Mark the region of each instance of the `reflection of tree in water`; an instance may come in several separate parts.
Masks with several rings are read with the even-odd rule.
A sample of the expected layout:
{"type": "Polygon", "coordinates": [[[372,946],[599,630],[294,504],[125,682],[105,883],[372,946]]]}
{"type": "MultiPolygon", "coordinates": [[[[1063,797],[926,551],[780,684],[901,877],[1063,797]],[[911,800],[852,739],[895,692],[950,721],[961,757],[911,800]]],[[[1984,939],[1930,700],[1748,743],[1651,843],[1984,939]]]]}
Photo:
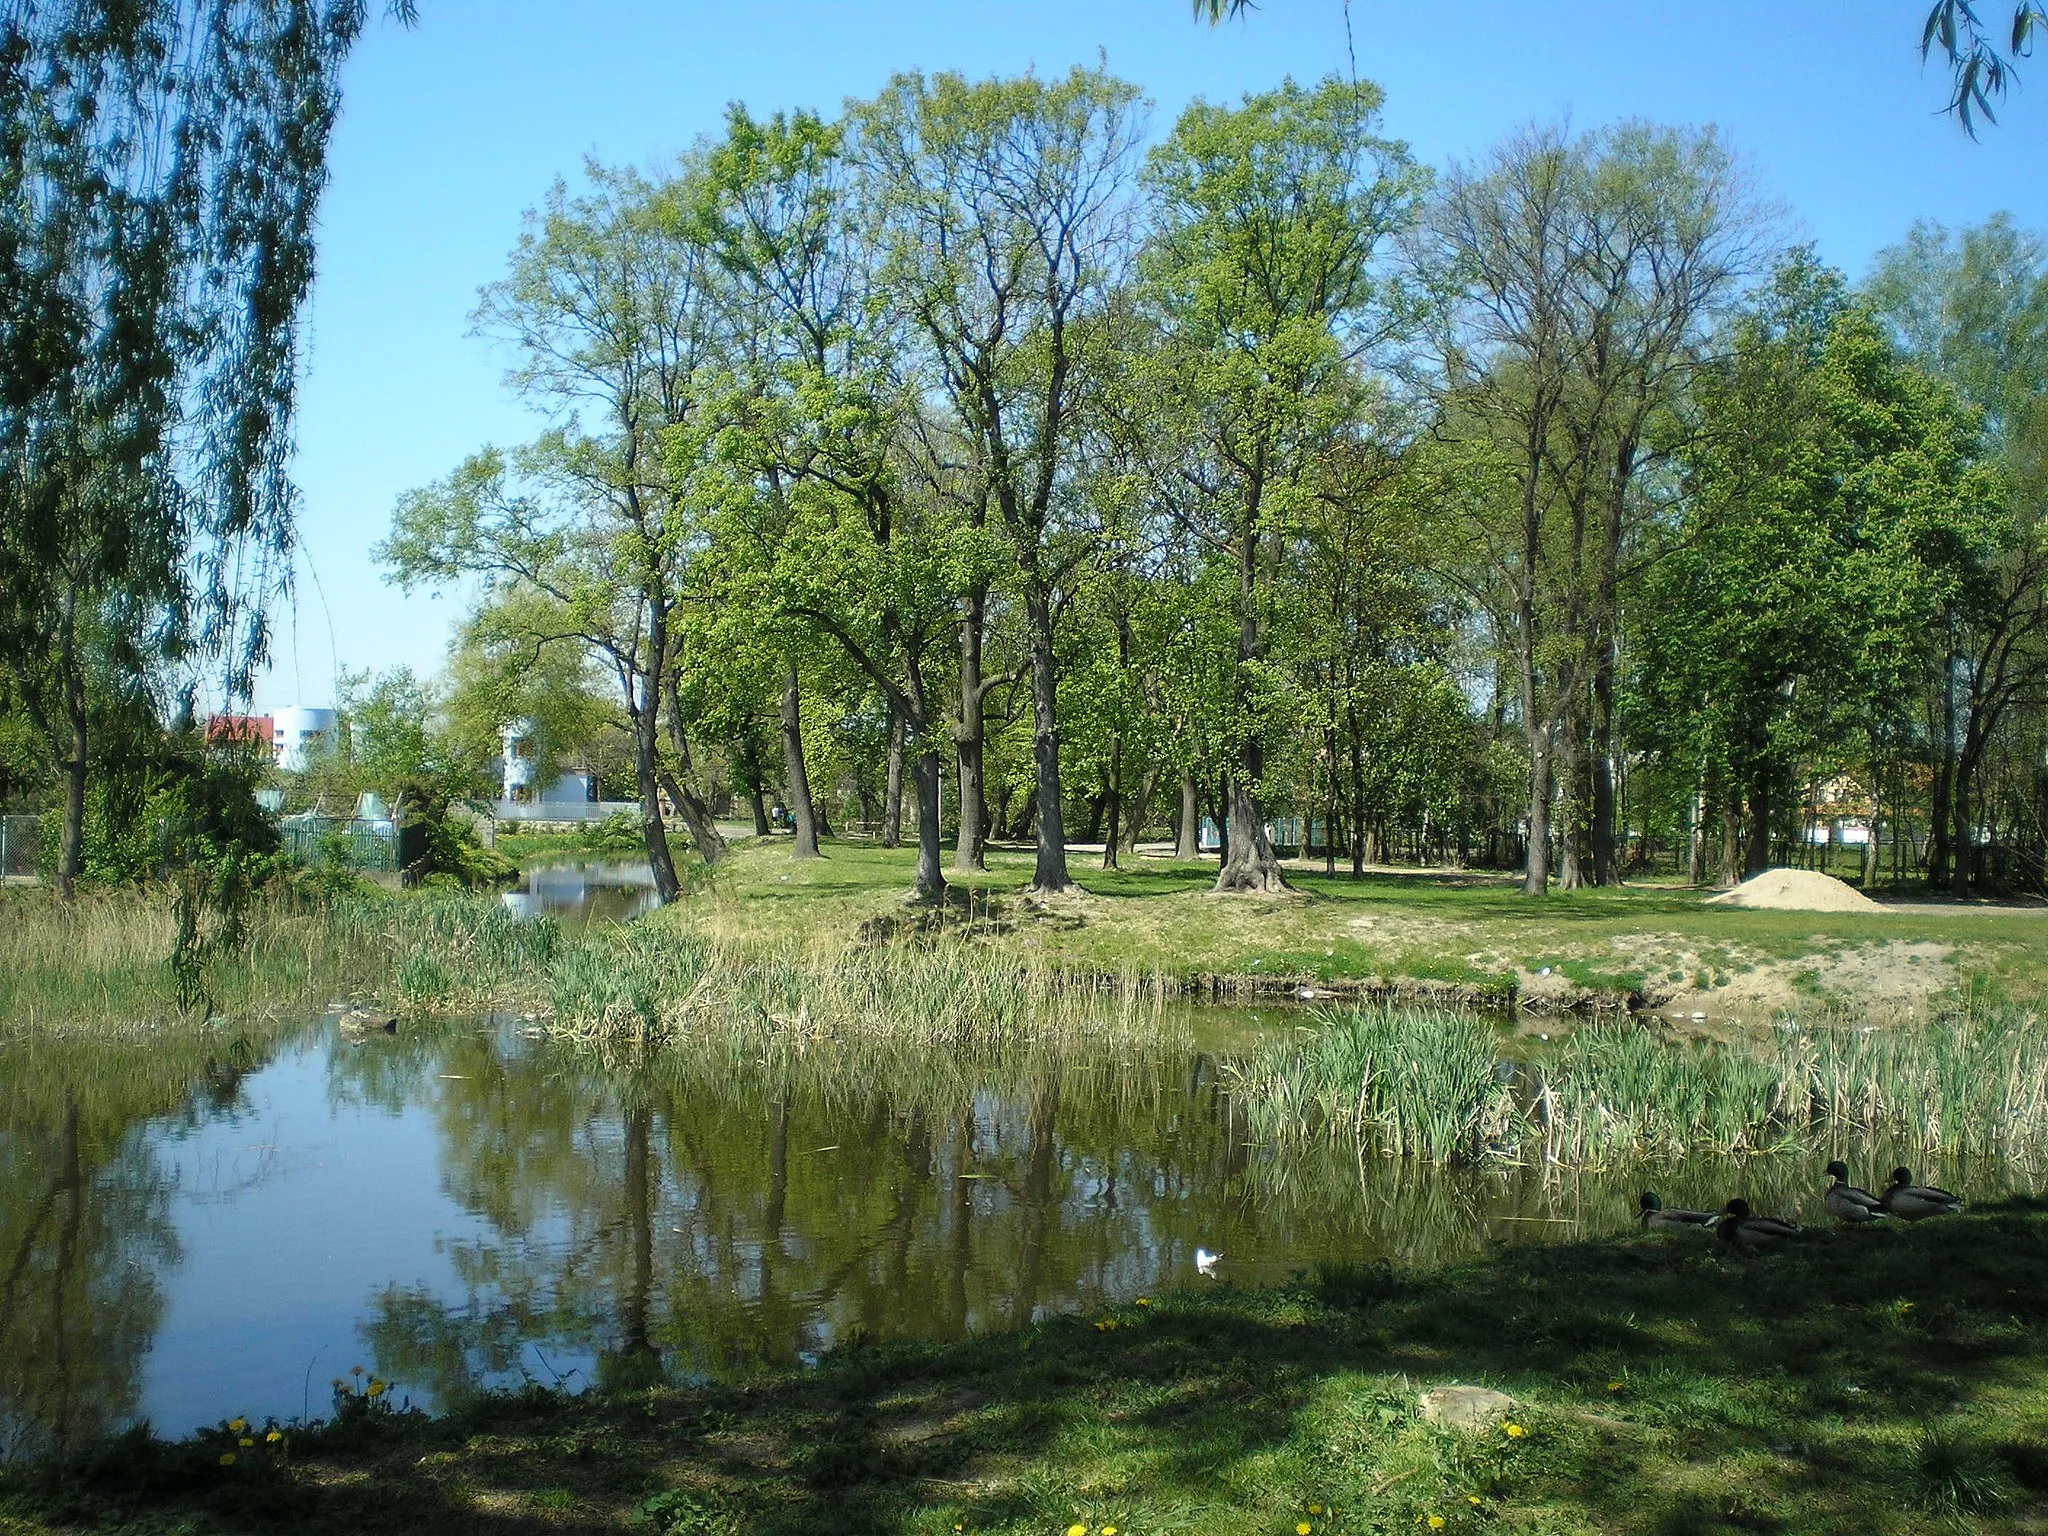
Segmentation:
{"type": "Polygon", "coordinates": [[[1605,1235],[1631,1226],[1644,1178],[1688,1204],[1748,1191],[1791,1210],[1819,1185],[1804,1157],[1567,1175],[1534,1167],[1444,1173],[1339,1144],[1289,1151],[1251,1145],[1208,1060],[1190,1051],[1142,1059],[1040,1053],[1012,1060],[887,1059],[837,1046],[745,1064],[706,1050],[668,1049],[608,1062],[561,1047],[465,1033],[450,1040],[413,1089],[430,1095],[440,1127],[445,1190],[493,1230],[451,1252],[464,1294],[447,1298],[397,1290],[383,1298],[369,1338],[381,1371],[442,1396],[535,1366],[531,1345],[553,1366],[589,1360],[608,1384],[714,1376],[787,1363],[857,1337],[953,1338],[1130,1295],[1160,1280],[1191,1279],[1196,1244],[1265,1263],[1265,1273],[1383,1257],[1414,1265],[1458,1261],[1497,1243],[1605,1235]]]}
{"type": "Polygon", "coordinates": [[[141,1364],[164,1311],[157,1275],[178,1258],[169,1212],[170,1187],[138,1122],[149,1108],[123,1113],[101,1093],[82,1106],[77,1083],[54,1080],[43,1085],[42,1102],[30,1106],[24,1093],[10,1090],[0,1128],[0,1457],[63,1451],[117,1428],[132,1418],[139,1403],[141,1364]]]}

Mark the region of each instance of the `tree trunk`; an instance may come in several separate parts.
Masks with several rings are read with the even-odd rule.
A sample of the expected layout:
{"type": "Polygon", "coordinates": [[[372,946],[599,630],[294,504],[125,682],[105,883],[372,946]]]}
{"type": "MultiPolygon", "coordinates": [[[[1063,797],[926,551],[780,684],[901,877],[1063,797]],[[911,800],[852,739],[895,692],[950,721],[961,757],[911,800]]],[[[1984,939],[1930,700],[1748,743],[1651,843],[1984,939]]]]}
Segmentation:
{"type": "Polygon", "coordinates": [[[671,745],[678,766],[675,775],[665,775],[665,787],[679,814],[683,817],[693,843],[707,865],[716,865],[727,852],[725,841],[708,806],[696,792],[692,759],[681,713],[679,680],[672,675],[666,684],[668,725],[671,745]]]}
{"type": "Polygon", "coordinates": [[[1043,894],[1062,893],[1073,886],[1066,861],[1057,722],[1056,675],[1053,617],[1049,595],[1035,576],[1027,583],[1026,604],[1030,630],[1030,676],[1034,721],[1034,760],[1036,784],[1036,858],[1031,890],[1043,894]]]}
{"type": "Polygon", "coordinates": [[[1967,723],[1964,743],[1956,761],[1951,800],[1950,892],[1959,899],[1970,896],[1975,873],[1976,831],[1972,809],[1974,783],[1983,745],[1976,716],[1973,710],[1967,723]]]}
{"type": "Polygon", "coordinates": [[[1136,857],[1136,845],[1146,823],[1158,777],[1157,767],[1150,767],[1140,780],[1136,795],[1124,817],[1121,838],[1121,847],[1124,854],[1136,857]]]}
{"type": "Polygon", "coordinates": [[[642,818],[643,836],[658,899],[664,904],[673,902],[681,891],[660,807],[657,705],[628,698],[628,716],[634,739],[636,780],[642,818]]]}
{"type": "Polygon", "coordinates": [[[755,837],[769,837],[771,830],[765,796],[765,789],[758,741],[750,734],[746,745],[743,766],[753,819],[755,837]]]}
{"type": "Polygon", "coordinates": [[[1592,682],[1591,759],[1590,850],[1594,885],[1608,886],[1620,883],[1617,830],[1619,806],[1615,751],[1614,712],[1615,664],[1613,637],[1611,633],[1602,641],[1592,682]]]}
{"type": "Polygon", "coordinates": [[[1255,743],[1247,743],[1241,754],[1240,771],[1230,776],[1226,786],[1227,807],[1224,857],[1215,888],[1216,892],[1277,893],[1288,888],[1265,828],[1253,788],[1262,772],[1262,749],[1255,743]]]}
{"type": "Polygon", "coordinates": [[[1743,864],[1743,878],[1752,877],[1770,868],[1770,846],[1772,813],[1771,794],[1768,776],[1760,774],[1749,790],[1750,831],[1743,864]]]}
{"type": "Polygon", "coordinates": [[[1108,781],[1105,787],[1106,817],[1106,831],[1103,841],[1102,867],[1107,870],[1116,868],[1122,832],[1121,817],[1123,808],[1121,790],[1122,744],[1120,734],[1113,743],[1108,781]]]}
{"type": "Polygon", "coordinates": [[[1558,776],[1560,791],[1558,805],[1561,821],[1558,832],[1560,866],[1558,884],[1561,890],[1578,890],[1586,884],[1583,860],[1584,815],[1583,776],[1585,763],[1576,710],[1569,710],[1561,725],[1562,743],[1558,758],[1558,776]]]}
{"type": "Polygon", "coordinates": [[[959,687],[960,711],[953,735],[956,750],[959,803],[959,821],[954,863],[958,870],[985,870],[985,853],[989,822],[984,779],[987,691],[983,674],[983,647],[987,593],[985,586],[976,584],[964,596],[961,610],[959,687]]]}
{"type": "Polygon", "coordinates": [[[936,902],[943,897],[947,885],[941,868],[942,854],[940,819],[940,794],[943,765],[935,742],[928,746],[929,732],[919,732],[919,752],[914,762],[913,775],[918,817],[918,852],[913,890],[914,900],[936,902]]]}
{"type": "Polygon", "coordinates": [[[793,858],[801,860],[820,857],[815,811],[811,795],[801,731],[801,700],[798,668],[792,663],[787,667],[780,709],[780,716],[785,762],[786,787],[796,831],[793,858]]]}
{"type": "Polygon", "coordinates": [[[1527,846],[1522,890],[1526,896],[1547,893],[1549,876],[1549,833],[1551,790],[1551,748],[1548,731],[1532,732],[1527,813],[1527,846]]]}
{"type": "Polygon", "coordinates": [[[905,741],[905,724],[901,710],[892,705],[890,712],[890,726],[884,818],[881,840],[882,847],[894,849],[900,845],[902,824],[905,741]]]}
{"type": "Polygon", "coordinates": [[[1196,783],[1192,774],[1184,772],[1180,778],[1180,808],[1174,856],[1178,860],[1194,860],[1200,858],[1199,837],[1199,808],[1196,783]]]}

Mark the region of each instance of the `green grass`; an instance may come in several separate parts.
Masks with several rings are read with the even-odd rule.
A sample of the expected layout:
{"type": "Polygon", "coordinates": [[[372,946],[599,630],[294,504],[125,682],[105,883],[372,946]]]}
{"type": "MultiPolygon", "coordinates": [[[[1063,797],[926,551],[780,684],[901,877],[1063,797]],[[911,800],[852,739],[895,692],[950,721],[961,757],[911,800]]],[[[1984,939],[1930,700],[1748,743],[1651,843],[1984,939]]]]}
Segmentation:
{"type": "Polygon", "coordinates": [[[827,844],[824,860],[795,862],[785,841],[739,844],[698,894],[658,915],[657,924],[702,931],[807,936],[917,927],[928,936],[955,937],[1013,953],[1052,954],[1075,967],[1160,973],[1185,989],[1228,996],[1311,984],[1482,1001],[1543,996],[1556,1005],[1684,994],[1746,981],[1746,1010],[1759,1013],[1796,1003],[1861,1003],[1877,984],[1910,1003],[1953,990],[2028,1001],[2048,996],[2048,911],[2000,909],[1948,912],[1814,913],[1749,910],[1708,904],[1706,893],[1665,884],[1521,897],[1510,878],[1488,873],[1348,876],[1289,871],[1299,894],[1278,900],[1212,897],[1214,864],[1142,860],[1121,871],[1101,871],[1086,857],[1070,861],[1081,894],[1043,905],[1021,897],[1032,863],[1023,851],[993,851],[986,872],[956,877],[956,905],[944,912],[913,917],[904,907],[914,851],[856,843],[827,844]],[[1909,944],[1943,951],[1921,962],[1896,951],[1909,944]]]}
{"type": "Polygon", "coordinates": [[[1259,1138],[1284,1142],[1348,1136],[1369,1152],[1443,1164],[1501,1161],[1548,1167],[1609,1167],[1649,1159],[1747,1155],[1795,1145],[1812,1149],[1876,1143],[1941,1155],[2033,1158],[2048,1146],[2048,1041],[2034,1015],[2014,1009],[1963,1010],[1878,1031],[1826,1018],[1715,1042],[1676,1039],[1629,1023],[1596,1025],[1574,1032],[1524,1063],[1516,1082],[1502,1081],[1498,1031],[1470,1013],[1398,1004],[1320,1015],[1314,1026],[1256,1047],[1223,1067],[1259,1138]]]}
{"type": "Polygon", "coordinates": [[[608,1362],[617,1390],[576,1399],[539,1391],[476,1400],[436,1420],[351,1402],[331,1425],[290,1429],[280,1448],[237,1451],[227,1425],[175,1446],[133,1435],[67,1468],[0,1473],[0,1532],[204,1533],[238,1531],[596,1532],[1042,1536],[1071,1528],[1257,1536],[1283,1532],[1444,1532],[1779,1533],[2037,1532],[2048,1472],[2048,1207],[2018,1204],[1906,1229],[1816,1233],[1765,1259],[1739,1260],[1703,1234],[1675,1233],[1514,1250],[1442,1270],[1341,1267],[1263,1291],[1200,1283],[1135,1304],[956,1343],[841,1347],[813,1371],[687,1389],[658,1385],[657,1360],[608,1362]],[[1450,1381],[1494,1387],[1516,1399],[1506,1423],[1470,1435],[1432,1429],[1414,1411],[1421,1390],[1450,1381]]]}

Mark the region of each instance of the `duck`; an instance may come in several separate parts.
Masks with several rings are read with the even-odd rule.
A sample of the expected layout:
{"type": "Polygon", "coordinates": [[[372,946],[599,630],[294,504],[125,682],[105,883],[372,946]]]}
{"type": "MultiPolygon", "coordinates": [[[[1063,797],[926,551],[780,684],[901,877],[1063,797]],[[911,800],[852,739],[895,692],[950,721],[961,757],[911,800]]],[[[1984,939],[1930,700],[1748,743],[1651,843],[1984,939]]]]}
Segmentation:
{"type": "Polygon", "coordinates": [[[351,1008],[337,1020],[338,1031],[345,1036],[359,1037],[377,1033],[395,1033],[397,1028],[397,1018],[387,1014],[372,1014],[358,1008],[351,1008]]]}
{"type": "Polygon", "coordinates": [[[1788,1238],[1798,1235],[1801,1230],[1798,1225],[1778,1218],[1753,1215],[1745,1199],[1737,1198],[1729,1201],[1716,1224],[1717,1237],[1743,1251],[1760,1252],[1772,1250],[1788,1238]]]}
{"type": "Polygon", "coordinates": [[[1197,1246],[1193,1260],[1198,1274],[1214,1278],[1215,1266],[1224,1255],[1217,1253],[1212,1253],[1204,1247],[1197,1246]]]}
{"type": "Polygon", "coordinates": [[[1646,1230],[1669,1228],[1707,1228],[1715,1225],[1718,1216],[1714,1212],[1665,1208],[1655,1192],[1645,1191],[1639,1197],[1639,1224],[1646,1230]]]}
{"type": "Polygon", "coordinates": [[[1893,1170],[1890,1184],[1879,1198],[1887,1212],[1909,1222],[1916,1222],[1929,1217],[1961,1213],[1964,1204],[1959,1197],[1937,1187],[1914,1185],[1910,1169],[1902,1166],[1893,1170]]]}
{"type": "Polygon", "coordinates": [[[1822,1199],[1826,1210],[1844,1224],[1859,1225],[1886,1218],[1889,1214],[1881,1200],[1866,1190],[1847,1184],[1848,1170],[1842,1160],[1828,1162],[1824,1171],[1832,1180],[1822,1199]]]}

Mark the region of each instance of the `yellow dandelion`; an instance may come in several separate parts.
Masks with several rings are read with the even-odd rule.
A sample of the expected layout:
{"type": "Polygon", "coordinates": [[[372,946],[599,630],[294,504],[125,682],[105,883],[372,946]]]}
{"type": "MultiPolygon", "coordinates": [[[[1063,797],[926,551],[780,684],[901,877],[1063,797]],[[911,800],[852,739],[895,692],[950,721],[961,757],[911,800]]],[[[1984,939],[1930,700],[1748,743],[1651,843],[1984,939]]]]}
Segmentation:
{"type": "Polygon", "coordinates": [[[1620,1381],[1610,1381],[1607,1385],[1607,1390],[1611,1393],[1619,1392],[1623,1389],[1624,1383],[1620,1381]]]}
{"type": "Polygon", "coordinates": [[[1428,1518],[1427,1524],[1430,1530],[1441,1530],[1445,1524],[1444,1516],[1432,1514],[1428,1518]]]}
{"type": "Polygon", "coordinates": [[[239,1433],[246,1428],[246,1420],[240,1417],[237,1417],[229,1422],[228,1427],[232,1432],[239,1433]]]}
{"type": "Polygon", "coordinates": [[[1309,1536],[1312,1528],[1309,1522],[1305,1521],[1297,1522],[1296,1529],[1297,1536],[1309,1536]]]}
{"type": "Polygon", "coordinates": [[[1503,1425],[1504,1433],[1510,1438],[1522,1438],[1526,1433],[1525,1428],[1519,1424],[1507,1423],[1503,1425]]]}
{"type": "Polygon", "coordinates": [[[231,1452],[223,1452],[219,1459],[220,1466],[231,1466],[235,1463],[236,1459],[235,1453],[231,1452]]]}
{"type": "Polygon", "coordinates": [[[246,1435],[239,1438],[237,1443],[240,1448],[246,1449],[253,1448],[255,1444],[254,1439],[246,1435]]]}
{"type": "Polygon", "coordinates": [[[1066,1536],[1088,1536],[1086,1525],[1078,1522],[1073,1524],[1067,1529],[1066,1536]]]}
{"type": "Polygon", "coordinates": [[[380,1397],[387,1389],[387,1384],[379,1380],[373,1378],[370,1382],[367,1389],[367,1395],[372,1398],[380,1397]]]}
{"type": "Polygon", "coordinates": [[[281,1442],[285,1437],[281,1430],[274,1428],[267,1432],[265,1439],[267,1443],[275,1444],[281,1442]]]}
{"type": "Polygon", "coordinates": [[[1474,1507],[1478,1507],[1482,1505],[1482,1501],[1477,1495],[1468,1495],[1468,1504],[1474,1507]]]}
{"type": "Polygon", "coordinates": [[[1117,1536],[1118,1527],[1111,1525],[1107,1525],[1101,1528],[1101,1536],[1117,1536]]]}
{"type": "Polygon", "coordinates": [[[1145,1297],[1140,1297],[1135,1300],[1135,1305],[1139,1307],[1149,1307],[1151,1303],[1150,1299],[1145,1297]]]}
{"type": "Polygon", "coordinates": [[[1322,1506],[1318,1503],[1310,1503],[1308,1506],[1308,1513],[1312,1516],[1320,1516],[1324,1511],[1322,1506]]]}

